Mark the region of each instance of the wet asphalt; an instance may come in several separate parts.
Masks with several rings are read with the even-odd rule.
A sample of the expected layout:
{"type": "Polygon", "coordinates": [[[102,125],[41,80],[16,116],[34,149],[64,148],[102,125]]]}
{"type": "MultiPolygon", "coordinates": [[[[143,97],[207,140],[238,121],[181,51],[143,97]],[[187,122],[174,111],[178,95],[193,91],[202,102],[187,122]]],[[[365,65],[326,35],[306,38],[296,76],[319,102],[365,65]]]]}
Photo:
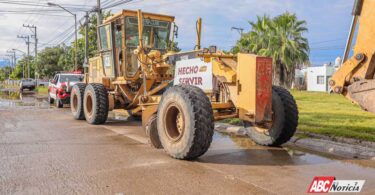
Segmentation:
{"type": "Polygon", "coordinates": [[[44,96],[29,92],[20,95],[17,91],[1,91],[0,96],[0,194],[176,194],[180,193],[185,194],[305,194],[314,176],[333,176],[341,180],[366,180],[364,187],[361,194],[375,194],[375,161],[367,160],[338,158],[296,148],[274,148],[257,146],[246,137],[231,136],[215,133],[212,145],[207,153],[195,161],[184,161],[172,159],[162,150],[153,149],[150,145],[138,121],[129,121],[115,113],[110,113],[110,118],[106,124],[96,126],[90,125],[83,121],[73,120],[69,108],[58,109],[49,105],[44,96]]]}

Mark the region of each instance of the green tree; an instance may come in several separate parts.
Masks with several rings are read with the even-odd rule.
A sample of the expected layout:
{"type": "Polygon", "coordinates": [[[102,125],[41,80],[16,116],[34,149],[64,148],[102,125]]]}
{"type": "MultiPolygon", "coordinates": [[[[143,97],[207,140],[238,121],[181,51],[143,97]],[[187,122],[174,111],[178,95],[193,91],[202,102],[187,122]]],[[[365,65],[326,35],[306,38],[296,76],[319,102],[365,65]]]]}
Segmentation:
{"type": "Polygon", "coordinates": [[[47,77],[49,78],[53,76],[56,71],[60,71],[64,70],[64,67],[59,64],[59,62],[62,57],[67,51],[66,46],[62,45],[63,46],[48,47],[39,52],[38,56],[37,67],[37,71],[39,74],[41,78],[47,77]]]}
{"type": "Polygon", "coordinates": [[[298,20],[297,15],[287,12],[274,18],[271,18],[267,16],[257,17],[257,21],[253,22],[249,22],[251,26],[250,32],[244,34],[231,51],[235,53],[242,51],[245,51],[257,54],[262,56],[273,57],[273,81],[275,85],[279,85],[287,87],[291,86],[294,79],[296,65],[310,61],[309,60],[309,49],[308,40],[302,35],[309,30],[306,27],[306,21],[298,20]]]}
{"type": "MultiPolygon", "coordinates": [[[[56,71],[70,71],[74,69],[74,56],[75,42],[73,41],[70,47],[63,44],[57,45],[58,46],[44,48],[43,50],[38,53],[38,59],[36,69],[39,74],[41,78],[48,77],[52,77],[56,71]]],[[[89,45],[89,58],[95,56],[97,52],[97,34],[96,30],[97,26],[97,22],[96,15],[92,14],[89,18],[89,31],[88,35],[89,45]]],[[[77,52],[78,60],[78,69],[82,69],[85,53],[85,29],[83,25],[79,29],[79,33],[82,37],[77,40],[77,44],[78,48],[77,52]]],[[[109,12],[103,13],[103,18],[108,18],[112,14],[109,12]]]]}
{"type": "Polygon", "coordinates": [[[8,66],[6,66],[1,68],[0,69],[0,81],[3,81],[9,78],[9,77],[12,72],[12,67],[8,66]]]}
{"type": "Polygon", "coordinates": [[[11,79],[19,79],[23,78],[23,73],[25,78],[28,76],[28,64],[30,64],[30,78],[34,78],[35,76],[36,64],[35,66],[35,64],[32,56],[27,57],[24,57],[17,61],[16,65],[10,76],[11,79]]]}
{"type": "MultiPolygon", "coordinates": [[[[97,19],[96,14],[92,14],[89,18],[88,40],[88,56],[89,58],[93,57],[97,54],[98,50],[97,35],[97,19]]],[[[86,27],[82,26],[79,29],[79,33],[82,37],[77,40],[78,52],[77,50],[78,60],[78,69],[83,69],[82,66],[84,62],[85,52],[85,28],[86,27]]],[[[70,47],[68,53],[65,57],[69,57],[72,59],[74,55],[73,56],[73,52],[75,47],[75,42],[72,42],[72,47],[70,47]]],[[[102,18],[106,19],[107,18],[113,15],[110,11],[106,12],[103,12],[103,14],[102,18]]],[[[68,61],[65,59],[61,61],[68,61]]],[[[72,61],[73,63],[74,65],[74,61],[72,61]]]]}

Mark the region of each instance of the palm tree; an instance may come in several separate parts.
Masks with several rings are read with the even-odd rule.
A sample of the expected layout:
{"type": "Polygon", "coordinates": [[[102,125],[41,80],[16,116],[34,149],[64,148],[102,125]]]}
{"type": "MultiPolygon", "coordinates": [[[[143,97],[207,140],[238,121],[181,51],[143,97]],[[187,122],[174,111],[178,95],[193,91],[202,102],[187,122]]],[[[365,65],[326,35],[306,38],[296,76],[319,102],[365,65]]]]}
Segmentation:
{"type": "Polygon", "coordinates": [[[244,34],[238,42],[236,46],[232,51],[247,51],[259,55],[273,58],[273,81],[275,85],[279,85],[287,87],[291,86],[294,79],[295,66],[308,61],[309,59],[308,55],[309,49],[308,40],[303,37],[303,33],[307,32],[306,23],[305,21],[299,21],[295,15],[287,12],[272,19],[267,16],[258,16],[256,22],[249,22],[252,28],[250,32],[244,34]]]}

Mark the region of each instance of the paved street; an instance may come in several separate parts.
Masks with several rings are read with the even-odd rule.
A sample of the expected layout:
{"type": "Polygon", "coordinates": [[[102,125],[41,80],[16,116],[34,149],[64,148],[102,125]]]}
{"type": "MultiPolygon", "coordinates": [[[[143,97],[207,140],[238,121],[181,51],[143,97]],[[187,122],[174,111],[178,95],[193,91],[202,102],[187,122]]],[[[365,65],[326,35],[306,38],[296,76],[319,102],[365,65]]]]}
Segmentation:
{"type": "Polygon", "coordinates": [[[162,150],[157,150],[150,147],[147,139],[139,123],[128,121],[112,113],[108,124],[96,126],[89,125],[84,121],[73,120],[69,108],[58,109],[49,106],[45,99],[28,94],[22,96],[22,100],[10,100],[0,99],[0,194],[144,194],[148,193],[159,194],[175,194],[179,193],[204,194],[301,194],[305,193],[314,176],[334,176],[338,179],[366,179],[362,194],[375,194],[375,161],[352,159],[337,159],[291,148],[272,148],[256,146],[248,138],[232,137],[215,133],[213,142],[208,152],[196,161],[184,161],[172,159],[162,150]]]}

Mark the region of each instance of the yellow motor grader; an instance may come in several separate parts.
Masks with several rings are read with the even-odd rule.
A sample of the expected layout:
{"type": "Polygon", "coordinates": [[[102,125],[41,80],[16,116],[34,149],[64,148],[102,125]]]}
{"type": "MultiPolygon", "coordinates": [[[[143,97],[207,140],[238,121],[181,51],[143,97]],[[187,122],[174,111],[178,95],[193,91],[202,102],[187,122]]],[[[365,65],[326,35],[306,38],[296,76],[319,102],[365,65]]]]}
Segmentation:
{"type": "Polygon", "coordinates": [[[214,130],[214,121],[230,118],[240,118],[247,128],[249,137],[259,144],[270,146],[278,146],[288,141],[295,133],[298,121],[298,110],[294,99],[288,91],[280,87],[272,87],[272,59],[242,52],[237,55],[230,55],[219,52],[214,45],[204,49],[200,49],[201,31],[201,19],[197,23],[197,35],[196,49],[192,51],[179,53],[173,52],[174,38],[178,29],[174,22],[174,17],[160,14],[146,13],[139,11],[124,10],[106,20],[98,27],[99,47],[98,55],[89,60],[89,67],[85,77],[85,83],[77,84],[72,88],[71,97],[71,110],[75,119],[80,120],[84,119],[91,124],[101,124],[106,122],[109,111],[116,109],[126,110],[131,116],[141,118],[143,126],[150,138],[152,144],[156,147],[162,147],[171,156],[178,159],[193,159],[199,157],[207,151],[211,143],[214,130]]]}
{"type": "Polygon", "coordinates": [[[375,17],[375,0],[355,0],[352,15],[353,13],[353,19],[343,59],[343,64],[332,77],[329,83],[333,92],[341,94],[359,105],[365,110],[375,114],[375,27],[374,23],[375,17]],[[353,39],[356,31],[358,29],[353,56],[348,59],[353,39]]]}

